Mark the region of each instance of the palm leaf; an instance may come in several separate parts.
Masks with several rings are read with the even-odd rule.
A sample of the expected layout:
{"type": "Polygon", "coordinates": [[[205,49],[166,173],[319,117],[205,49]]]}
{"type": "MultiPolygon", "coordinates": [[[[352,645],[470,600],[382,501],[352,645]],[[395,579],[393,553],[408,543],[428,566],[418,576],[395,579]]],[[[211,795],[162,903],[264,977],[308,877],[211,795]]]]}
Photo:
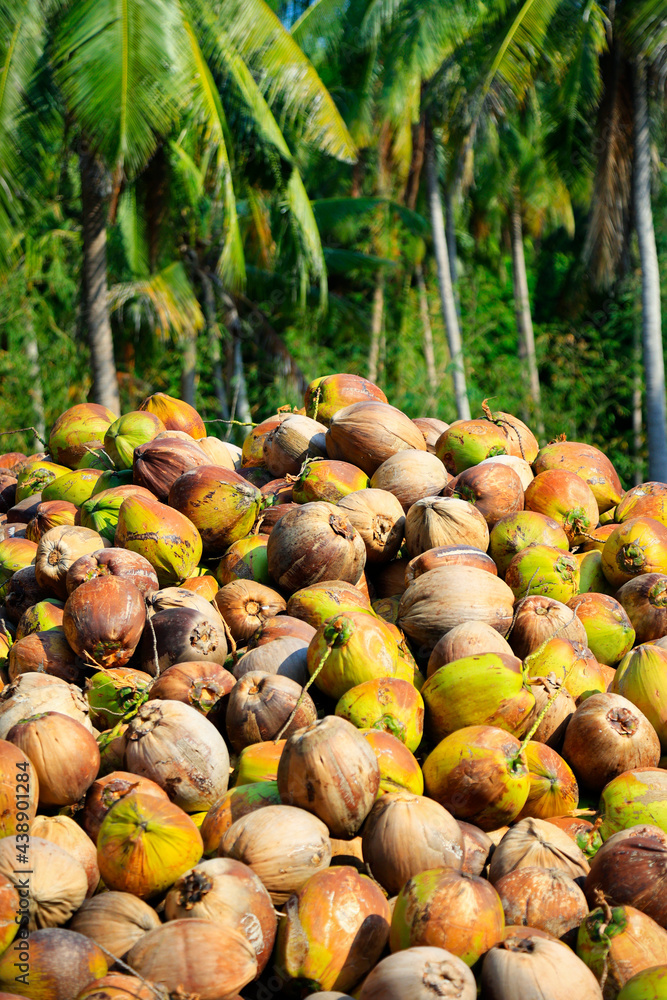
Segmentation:
{"type": "Polygon", "coordinates": [[[324,247],[324,255],[328,268],[333,271],[345,273],[356,271],[366,271],[374,273],[381,268],[391,269],[398,266],[396,261],[363,252],[341,248],[332,248],[324,247]]]}
{"type": "Polygon", "coordinates": [[[646,60],[658,75],[663,87],[667,73],[667,15],[664,0],[638,0],[627,9],[632,12],[627,15],[623,5],[619,7],[619,19],[624,43],[627,49],[635,56],[646,60]]]}
{"type": "Polygon", "coordinates": [[[16,198],[21,186],[18,174],[17,152],[14,134],[23,97],[27,89],[42,47],[44,31],[44,23],[38,0],[6,0],[0,6],[0,212],[3,228],[8,225],[10,215],[15,214],[17,207],[16,198]]]}
{"type": "Polygon", "coordinates": [[[186,72],[189,68],[189,103],[192,113],[202,126],[205,140],[214,159],[216,190],[222,193],[227,230],[218,264],[218,272],[228,288],[235,291],[244,287],[246,278],[244,255],[231,168],[225,137],[228,129],[225,115],[217,88],[209,67],[200,47],[193,25],[187,19],[184,23],[187,40],[187,58],[185,62],[186,72]]]}
{"type": "Polygon", "coordinates": [[[164,337],[170,333],[177,339],[203,328],[204,320],[200,307],[184,268],[180,262],[175,262],[150,277],[141,280],[116,284],[109,289],[109,307],[112,312],[119,311],[121,316],[130,303],[134,304],[138,311],[139,318],[151,323],[159,334],[164,337]]]}
{"type": "Polygon", "coordinates": [[[55,39],[56,77],[70,110],[108,165],[124,167],[129,174],[136,174],[147,162],[157,145],[157,137],[168,132],[176,113],[175,68],[179,60],[177,47],[183,28],[176,0],[80,0],[71,6],[57,28],[55,39]]]}
{"type": "Polygon", "coordinates": [[[148,249],[145,220],[138,210],[136,194],[136,188],[132,186],[123,193],[120,199],[118,208],[117,219],[123,239],[123,244],[127,260],[134,278],[143,278],[149,275],[148,249]]]}
{"type": "Polygon", "coordinates": [[[322,47],[328,50],[335,49],[343,37],[347,12],[350,5],[350,0],[315,0],[303,13],[291,27],[290,32],[297,43],[305,53],[311,53],[317,48],[322,47]]]}
{"type": "Polygon", "coordinates": [[[511,20],[501,37],[484,78],[478,98],[483,103],[493,87],[500,85],[506,87],[517,100],[521,100],[532,80],[534,67],[545,54],[544,45],[548,29],[563,0],[524,0],[520,3],[504,1],[497,6],[505,24],[508,16],[511,20]]]}
{"type": "Polygon", "coordinates": [[[305,142],[341,160],[352,162],[356,159],[356,149],[346,126],[331,96],[314,68],[291,35],[263,0],[225,0],[224,4],[217,5],[216,23],[218,30],[226,35],[238,55],[253,72],[269,105],[279,104],[286,120],[299,124],[305,142]]]}
{"type": "Polygon", "coordinates": [[[326,231],[334,229],[337,225],[351,221],[357,222],[362,221],[381,207],[397,215],[402,225],[413,235],[425,235],[429,229],[427,221],[417,213],[396,202],[378,197],[362,197],[358,198],[332,198],[315,200],[312,204],[316,220],[321,230],[326,231]]]}

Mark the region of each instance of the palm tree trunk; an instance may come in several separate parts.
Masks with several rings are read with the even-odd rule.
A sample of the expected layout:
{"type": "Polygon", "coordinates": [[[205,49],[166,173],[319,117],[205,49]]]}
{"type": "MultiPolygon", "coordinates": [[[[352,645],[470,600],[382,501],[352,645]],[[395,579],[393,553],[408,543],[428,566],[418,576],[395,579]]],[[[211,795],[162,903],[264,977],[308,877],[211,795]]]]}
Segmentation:
{"type": "Polygon", "coordinates": [[[384,270],[378,270],[373,299],[370,345],[368,363],[368,380],[376,384],[378,376],[378,365],[380,349],[380,339],[383,325],[384,305],[385,277],[384,270]]]}
{"type": "Polygon", "coordinates": [[[245,424],[250,424],[252,419],[247,392],[247,384],[245,378],[241,345],[241,340],[239,336],[234,336],[233,368],[234,372],[232,381],[236,406],[236,419],[245,424]]]}
{"type": "Polygon", "coordinates": [[[642,407],[643,387],[641,371],[641,329],[639,319],[634,326],[633,349],[633,358],[634,366],[632,416],[633,430],[634,485],[638,485],[644,482],[642,453],[643,437],[643,416],[642,407]]]}
{"type": "Polygon", "coordinates": [[[430,401],[431,405],[437,389],[437,379],[432,329],[429,310],[427,292],[422,266],[420,262],[416,268],[416,276],[419,296],[420,314],[422,323],[423,339],[423,346],[427,376],[431,397],[430,401]]]}
{"type": "Polygon", "coordinates": [[[184,337],[182,361],[181,382],[181,396],[183,400],[194,407],[195,403],[196,379],[197,351],[197,337],[195,329],[192,329],[187,331],[184,337]]]}
{"type": "Polygon", "coordinates": [[[660,280],[651,203],[650,148],[646,69],[642,60],[638,60],[635,67],[635,91],[634,114],[635,137],[634,188],[635,222],[642,270],[642,323],[643,357],[646,391],[646,419],[649,465],[648,474],[651,481],[667,482],[667,425],[665,403],[665,374],[661,324],[660,280]]]}
{"type": "Polygon", "coordinates": [[[431,136],[429,135],[426,146],[426,165],[428,197],[442,311],[450,352],[457,414],[459,419],[470,419],[470,409],[467,394],[461,337],[452,284],[442,204],[437,173],[434,148],[431,136]]]}
{"type": "Polygon", "coordinates": [[[31,313],[27,311],[27,335],[25,343],[25,349],[28,366],[28,374],[31,386],[30,393],[32,405],[32,422],[37,433],[33,439],[32,447],[35,452],[42,451],[45,435],[45,416],[42,381],[39,363],[39,351],[31,313]]]}
{"type": "Polygon", "coordinates": [[[205,271],[199,269],[199,276],[202,284],[204,312],[206,323],[215,394],[218,404],[220,419],[229,420],[229,410],[222,369],[221,350],[221,333],[216,318],[215,296],[211,279],[205,271]]]}
{"type": "Polygon", "coordinates": [[[460,300],[458,289],[458,275],[457,252],[455,228],[454,200],[451,188],[447,188],[445,194],[445,213],[446,233],[450,271],[457,314],[460,319],[461,315],[460,300]]]}
{"type": "Polygon", "coordinates": [[[120,415],[120,401],[107,299],[106,214],[109,185],[104,169],[88,150],[83,149],[79,160],[81,188],[83,243],[84,293],[85,297],[84,310],[87,324],[91,366],[93,375],[92,397],[94,401],[107,407],[115,413],[120,415]]]}
{"type": "Polygon", "coordinates": [[[534,336],[527,280],[520,205],[516,194],[512,202],[511,220],[511,233],[513,278],[516,320],[519,337],[519,356],[527,369],[529,390],[532,403],[533,415],[538,437],[543,436],[544,430],[541,411],[540,385],[536,357],[534,336]]]}

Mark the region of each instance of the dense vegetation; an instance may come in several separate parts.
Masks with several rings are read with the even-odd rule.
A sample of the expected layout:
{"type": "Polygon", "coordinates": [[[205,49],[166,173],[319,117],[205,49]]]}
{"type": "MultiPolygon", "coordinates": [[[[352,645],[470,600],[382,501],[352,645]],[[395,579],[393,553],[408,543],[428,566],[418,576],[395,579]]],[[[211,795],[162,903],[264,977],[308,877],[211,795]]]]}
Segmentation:
{"type": "MultiPolygon", "coordinates": [[[[495,2],[487,6],[471,0],[321,0],[314,4],[252,0],[6,0],[0,6],[0,365],[3,431],[33,426],[41,433],[65,407],[88,398],[114,402],[115,376],[102,347],[109,316],[122,410],[133,409],[146,394],[159,389],[191,400],[206,419],[248,422],[283,404],[301,405],[304,385],[317,375],[341,369],[369,376],[407,413],[452,420],[466,411],[450,350],[459,318],[469,410],[478,416],[483,398],[525,417],[547,439],[563,434],[597,444],[609,453],[625,483],[667,476],[660,320],[650,246],[650,182],[661,286],[667,278],[667,230],[662,97],[666,4],[657,0],[495,2]],[[528,296],[521,289],[521,257],[525,258],[528,296]],[[438,246],[438,211],[445,237],[438,246]],[[106,258],[98,254],[106,230],[106,258]]],[[[0,438],[2,451],[32,446],[29,431],[0,438]]],[[[211,433],[243,435],[242,428],[210,422],[211,433]]]]}

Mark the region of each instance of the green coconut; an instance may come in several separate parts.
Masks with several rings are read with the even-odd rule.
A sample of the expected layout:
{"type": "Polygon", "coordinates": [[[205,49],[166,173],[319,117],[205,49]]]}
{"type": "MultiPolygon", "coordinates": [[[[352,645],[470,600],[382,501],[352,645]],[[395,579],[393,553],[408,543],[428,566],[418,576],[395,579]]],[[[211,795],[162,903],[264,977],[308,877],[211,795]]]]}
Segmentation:
{"type": "Polygon", "coordinates": [[[152,440],[166,430],[164,423],[156,414],[147,411],[132,411],[121,416],[108,427],[104,437],[104,447],[117,469],[131,469],[133,464],[134,449],[152,440]]]}
{"type": "Polygon", "coordinates": [[[627,698],[642,712],[653,726],[660,740],[663,752],[667,752],[667,650],[652,644],[642,644],[631,650],[621,661],[615,672],[610,690],[627,698]]]}
{"type": "Polygon", "coordinates": [[[78,507],[90,497],[102,473],[99,469],[86,468],[66,473],[48,484],[42,491],[42,501],[56,500],[69,502],[78,507]]]}
{"type": "Polygon", "coordinates": [[[358,375],[341,373],[318,377],[310,383],[305,394],[306,415],[328,426],[331,419],[338,410],[357,402],[376,400],[387,403],[387,398],[383,391],[373,383],[358,375]]]}
{"type": "Polygon", "coordinates": [[[484,726],[469,726],[450,734],[435,747],[422,766],[427,794],[446,808],[457,818],[478,826],[484,830],[494,830],[513,821],[523,809],[530,790],[530,773],[521,752],[521,745],[516,737],[496,727],[484,726]]]}
{"type": "Polygon", "coordinates": [[[18,624],[16,634],[17,640],[35,632],[40,632],[62,627],[64,603],[56,598],[48,598],[32,606],[25,611],[18,624]]]}
{"type": "Polygon", "coordinates": [[[616,1000],[664,1000],[667,996],[667,965],[660,965],[641,971],[627,981],[618,994],[616,1000]]]}
{"type": "Polygon", "coordinates": [[[37,544],[25,538],[10,537],[0,541],[0,585],[5,584],[13,575],[17,571],[34,564],[38,548],[37,544]]]}
{"type": "Polygon", "coordinates": [[[124,485],[131,485],[133,481],[133,477],[132,470],[107,470],[102,473],[93,490],[92,497],[108,489],[124,485]]]}
{"type": "Polygon", "coordinates": [[[494,726],[518,736],[523,735],[535,705],[535,699],[524,673],[520,659],[510,655],[495,653],[488,653],[459,658],[438,668],[425,683],[421,691],[426,709],[427,730],[435,741],[467,726],[494,726]]]}
{"type": "Polygon", "coordinates": [[[298,504],[316,501],[324,501],[336,504],[343,496],[368,488],[371,483],[366,473],[350,463],[330,460],[309,460],[293,486],[293,501],[298,504]]]}
{"type": "Polygon", "coordinates": [[[116,419],[116,415],[109,409],[101,405],[92,403],[85,403],[73,406],[60,415],[52,427],[49,438],[49,451],[55,461],[72,469],[78,468],[81,461],[90,456],[90,452],[102,448],[105,434],[110,424],[116,419]]]}
{"type": "Polygon", "coordinates": [[[269,535],[261,534],[250,535],[233,543],[219,562],[215,574],[217,581],[221,587],[228,583],[238,579],[250,579],[267,586],[271,586],[271,580],[268,569],[267,544],[269,535]]]}
{"type": "Polygon", "coordinates": [[[613,590],[606,578],[602,568],[602,554],[599,549],[580,552],[573,554],[579,568],[579,579],[578,594],[592,593],[611,594],[613,590]]]}
{"type": "Polygon", "coordinates": [[[579,569],[577,561],[573,555],[556,547],[543,544],[532,544],[516,554],[510,563],[505,575],[505,581],[518,599],[531,595],[540,595],[566,603],[578,592],[579,580],[579,569]]]}
{"type": "Polygon", "coordinates": [[[86,681],[86,697],[90,711],[90,718],[93,725],[100,730],[111,729],[121,721],[127,712],[140,705],[147,699],[147,694],[154,678],[142,671],[124,667],[97,672],[86,681]]]}
{"type": "Polygon", "coordinates": [[[193,575],[202,557],[202,542],[198,531],[189,519],[169,506],[143,496],[129,496],[121,505],[114,540],[115,545],[143,555],[151,564],[155,570],[161,587],[177,585],[193,575]]]}
{"type": "Polygon", "coordinates": [[[488,458],[511,453],[505,429],[491,421],[483,419],[460,421],[451,426],[441,435],[436,444],[436,455],[443,462],[449,474],[456,475],[488,458]]]}
{"type": "Polygon", "coordinates": [[[309,645],[307,653],[307,666],[316,686],[326,695],[337,700],[353,687],[365,681],[383,677],[398,677],[410,682],[414,674],[413,668],[399,656],[396,640],[386,623],[377,618],[373,618],[363,612],[333,616],[317,630],[309,645]]]}
{"type": "Polygon", "coordinates": [[[533,511],[523,510],[500,518],[491,530],[488,551],[496,564],[500,575],[504,576],[514,556],[520,551],[533,544],[541,543],[565,551],[569,549],[568,539],[561,525],[546,515],[533,511]]]}
{"type": "Polygon", "coordinates": [[[264,498],[258,489],[234,471],[212,465],[205,465],[185,471],[170,487],[168,499],[169,505],[191,521],[199,531],[206,556],[220,555],[234,542],[243,538],[251,531],[265,502],[264,498]]]}
{"type": "Polygon", "coordinates": [[[619,775],[607,784],[601,794],[599,809],[603,819],[600,831],[603,840],[607,840],[613,833],[639,825],[649,825],[658,826],[667,834],[667,771],[661,768],[638,768],[619,775]]]}
{"type": "Polygon", "coordinates": [[[330,581],[317,583],[297,591],[288,599],[287,614],[304,620],[316,628],[320,627],[333,616],[343,613],[349,613],[362,611],[374,615],[369,599],[355,586],[344,581],[330,581]]]}
{"type": "Polygon", "coordinates": [[[424,714],[424,703],[420,694],[412,683],[398,678],[384,677],[371,679],[349,689],[338,702],[335,709],[335,714],[350,721],[359,729],[374,729],[386,731],[401,740],[409,750],[414,752],[421,742],[423,732],[424,714]]]}
{"type": "Polygon", "coordinates": [[[607,594],[595,592],[577,595],[568,602],[568,606],[574,611],[583,625],[586,632],[588,646],[598,661],[610,666],[615,666],[633,647],[635,640],[635,631],[627,614],[619,602],[607,594]]]}
{"type": "Polygon", "coordinates": [[[30,466],[18,473],[15,500],[16,504],[37,493],[41,493],[49,484],[70,471],[68,467],[47,461],[41,461],[30,466]]]}
{"type": "Polygon", "coordinates": [[[152,494],[142,487],[130,485],[129,486],[115,487],[93,495],[81,505],[80,516],[80,521],[83,526],[91,528],[113,543],[120,510],[123,502],[130,496],[144,496],[152,499],[152,494]]]}

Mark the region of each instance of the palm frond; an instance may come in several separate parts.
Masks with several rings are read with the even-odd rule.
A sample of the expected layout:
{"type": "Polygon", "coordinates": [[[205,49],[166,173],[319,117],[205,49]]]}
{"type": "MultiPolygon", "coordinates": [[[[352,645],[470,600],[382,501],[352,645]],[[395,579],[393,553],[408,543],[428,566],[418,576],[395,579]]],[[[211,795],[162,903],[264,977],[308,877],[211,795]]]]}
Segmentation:
{"type": "Polygon", "coordinates": [[[146,278],[149,273],[148,250],[145,220],[138,210],[135,187],[129,187],[121,196],[118,208],[117,219],[123,239],[123,245],[126,257],[132,273],[135,278],[146,278]]]}
{"type": "Polygon", "coordinates": [[[398,266],[397,262],[386,258],[358,251],[341,248],[332,248],[324,247],[324,255],[328,268],[333,271],[345,273],[360,271],[375,273],[380,268],[392,269],[398,266]]]}
{"type": "Polygon", "coordinates": [[[302,280],[301,299],[305,302],[308,272],[309,270],[320,284],[320,306],[323,312],[327,307],[328,289],[326,263],[319,231],[310,200],[300,173],[295,167],[291,174],[285,190],[286,205],[290,212],[290,218],[307,265],[307,269],[301,268],[302,280]]]}
{"type": "Polygon", "coordinates": [[[343,37],[347,12],[350,5],[350,0],[315,0],[291,26],[290,33],[302,50],[311,56],[315,49],[321,47],[327,50],[335,49],[343,37]]]}
{"type": "Polygon", "coordinates": [[[176,0],[82,0],[71,5],[57,28],[54,51],[57,79],[70,111],[108,165],[124,167],[128,174],[135,174],[145,165],[156,147],[158,136],[166,133],[175,117],[177,96],[174,91],[182,22],[176,0]]]}
{"type": "Polygon", "coordinates": [[[482,83],[478,99],[483,103],[493,87],[501,86],[507,88],[516,100],[521,100],[531,82],[535,65],[544,55],[544,44],[550,24],[563,0],[524,0],[520,3],[504,0],[498,6],[498,22],[503,25],[502,34],[482,83]],[[511,22],[505,28],[508,16],[511,22]]]}
{"type": "MultiPolygon", "coordinates": [[[[341,160],[352,162],[356,159],[356,150],[346,125],[331,96],[311,63],[301,50],[295,40],[263,0],[228,0],[223,4],[215,5],[215,23],[218,32],[226,35],[237,54],[252,71],[270,106],[279,105],[285,119],[299,126],[305,142],[341,160]]],[[[190,4],[202,7],[200,0],[189,0],[190,4]]]]}
{"type": "Polygon", "coordinates": [[[111,312],[123,312],[131,303],[136,307],[139,319],[152,324],[160,336],[165,337],[170,333],[176,339],[204,327],[204,318],[184,268],[180,262],[175,262],[150,277],[141,280],[116,284],[109,289],[109,305],[111,312]]]}
{"type": "Polygon", "coordinates": [[[366,219],[379,208],[385,208],[396,215],[403,226],[413,235],[425,235],[429,229],[428,222],[419,214],[394,201],[378,197],[343,198],[318,199],[312,202],[313,209],[318,225],[322,231],[330,231],[340,224],[351,221],[358,222],[366,219]]]}
{"type": "Polygon", "coordinates": [[[187,40],[187,58],[190,109],[203,128],[204,137],[215,165],[215,179],[216,189],[221,195],[225,210],[226,231],[218,264],[218,272],[228,288],[234,291],[243,289],[246,279],[244,254],[232,174],[226,141],[228,129],[225,115],[217,88],[209,67],[201,49],[192,24],[185,19],[184,24],[187,40]]]}
{"type": "Polygon", "coordinates": [[[667,11],[663,0],[639,0],[629,7],[627,13],[621,5],[618,12],[623,40],[627,50],[637,57],[646,60],[658,76],[663,88],[667,74],[667,11]]]}
{"type": "Polygon", "coordinates": [[[5,0],[0,7],[0,224],[4,230],[11,216],[17,212],[17,198],[21,185],[18,175],[16,142],[14,135],[22,99],[27,89],[42,47],[44,34],[44,21],[38,0],[5,0]]]}

